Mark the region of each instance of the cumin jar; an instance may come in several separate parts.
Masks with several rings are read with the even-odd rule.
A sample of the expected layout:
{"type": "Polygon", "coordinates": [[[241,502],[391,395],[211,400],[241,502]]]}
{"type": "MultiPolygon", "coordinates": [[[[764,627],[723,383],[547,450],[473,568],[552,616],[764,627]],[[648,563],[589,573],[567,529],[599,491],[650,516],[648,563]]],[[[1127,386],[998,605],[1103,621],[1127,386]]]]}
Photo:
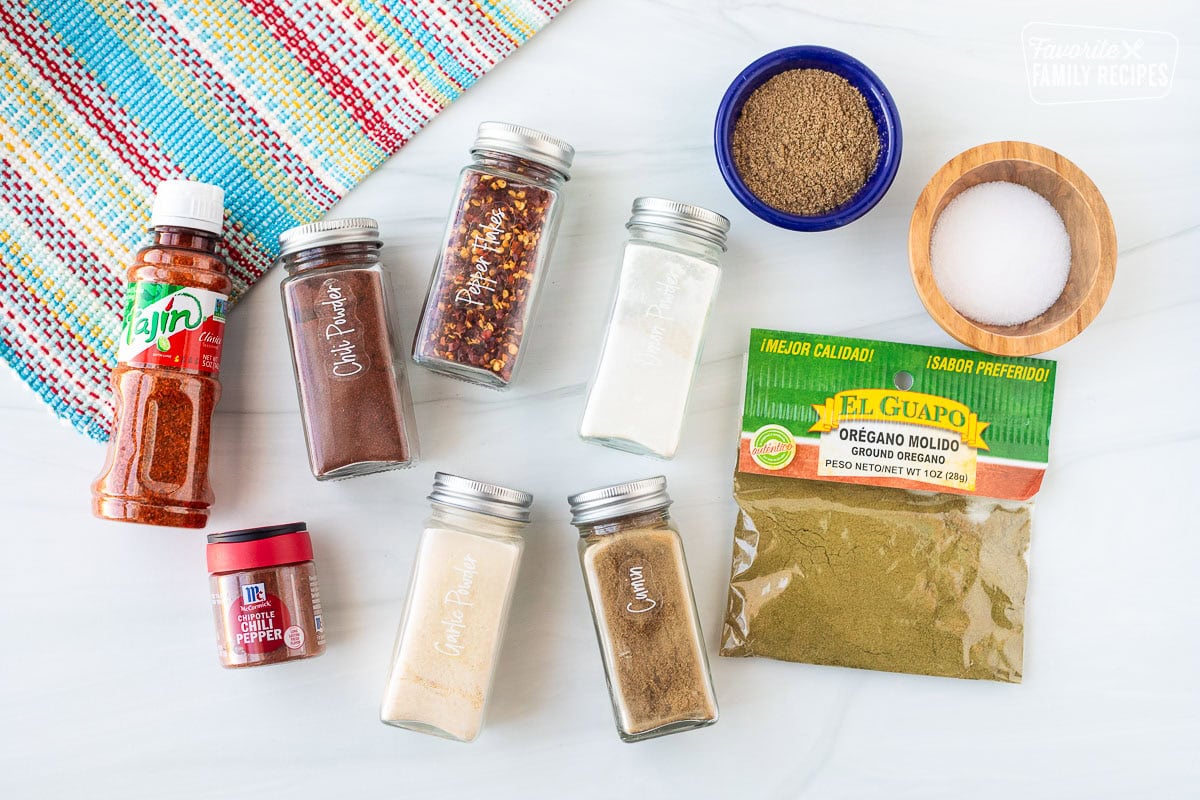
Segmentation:
{"type": "Polygon", "coordinates": [[[206,551],[219,656],[223,666],[229,668],[249,667],[303,659],[321,655],[325,649],[321,604],[310,535],[304,522],[239,530],[208,535],[206,551]]]}
{"type": "Polygon", "coordinates": [[[578,529],[581,564],[619,736],[625,743],[713,725],[718,719],[718,709],[681,537],[669,514],[670,501],[664,477],[658,476],[579,493],[568,498],[574,526],[578,529]]]}
{"type": "Polygon", "coordinates": [[[483,122],[471,150],[473,162],[462,170],[413,347],[413,361],[433,371],[491,388],[504,389],[511,384],[522,357],[525,338],[545,277],[561,214],[560,192],[568,177],[575,150],[571,145],[533,129],[501,122],[483,122]]]}
{"type": "Polygon", "coordinates": [[[325,220],[292,228],[280,234],[280,260],[287,272],[281,291],[311,472],[319,480],[334,480],[415,465],[418,457],[418,443],[411,395],[401,349],[397,345],[390,305],[391,287],[379,255],[381,244],[377,223],[369,217],[325,220]]]}

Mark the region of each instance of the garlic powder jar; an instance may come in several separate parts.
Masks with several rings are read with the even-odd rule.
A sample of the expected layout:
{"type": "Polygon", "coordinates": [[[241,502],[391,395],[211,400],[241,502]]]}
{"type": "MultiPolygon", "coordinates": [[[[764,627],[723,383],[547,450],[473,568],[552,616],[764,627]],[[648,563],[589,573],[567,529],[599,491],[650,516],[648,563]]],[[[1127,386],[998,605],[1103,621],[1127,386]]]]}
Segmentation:
{"type": "Polygon", "coordinates": [[[480,733],[506,623],[523,546],[521,532],[529,522],[532,494],[444,473],[437,473],[430,498],[432,511],[421,537],[381,708],[381,720],[386,724],[464,742],[473,741],[480,733]]]}

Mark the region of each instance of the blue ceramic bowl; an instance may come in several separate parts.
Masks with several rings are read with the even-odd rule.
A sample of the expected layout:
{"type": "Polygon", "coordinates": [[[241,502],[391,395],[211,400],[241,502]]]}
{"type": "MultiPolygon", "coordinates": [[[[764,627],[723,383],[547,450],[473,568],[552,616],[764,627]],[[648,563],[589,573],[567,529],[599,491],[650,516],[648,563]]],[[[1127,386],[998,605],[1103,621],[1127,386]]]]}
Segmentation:
{"type": "Polygon", "coordinates": [[[816,46],[796,46],[773,51],[753,62],[738,75],[727,90],[718,108],[715,127],[715,151],[720,170],[731,191],[748,210],[769,223],[788,229],[804,231],[823,231],[843,226],[859,218],[877,204],[891,186],[899,166],[902,146],[902,135],[899,115],[891,95],[877,76],[861,62],[838,50],[816,46]],[[735,167],[731,147],[733,130],[745,102],[756,89],[776,74],[787,71],[806,68],[822,69],[840,75],[863,94],[877,126],[880,139],[880,151],[875,169],[863,187],[843,205],[821,215],[805,216],[791,214],[767,205],[748,189],[735,167]]]}

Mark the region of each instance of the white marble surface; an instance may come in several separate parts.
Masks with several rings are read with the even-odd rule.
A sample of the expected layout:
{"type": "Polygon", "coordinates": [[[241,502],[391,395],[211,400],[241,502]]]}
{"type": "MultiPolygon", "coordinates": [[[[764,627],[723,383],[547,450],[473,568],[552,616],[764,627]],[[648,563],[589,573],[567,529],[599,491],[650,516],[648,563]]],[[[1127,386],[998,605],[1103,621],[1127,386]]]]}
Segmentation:
{"type": "Polygon", "coordinates": [[[497,117],[546,128],[580,150],[553,273],[519,386],[503,396],[413,371],[425,460],[413,471],[320,486],[308,475],[273,273],[232,316],[216,430],[212,530],[305,519],[315,531],[330,645],[325,657],[304,663],[231,673],[216,666],[201,535],[98,523],[88,516],[88,488],[104,452],[52,418],[15,379],[0,379],[0,480],[6,510],[0,593],[5,613],[0,661],[0,797],[31,797],[613,797],[1195,797],[1200,776],[1200,634],[1195,574],[1200,552],[1195,506],[1200,278],[1198,12],[1183,3],[842,3],[579,0],[563,17],[460,100],[336,210],[381,219],[404,331],[412,331],[454,181],[478,121],[497,117]],[[1063,152],[1089,172],[1113,208],[1121,250],[1116,286],[1101,316],[1079,339],[1051,354],[1060,364],[1050,472],[1039,500],[1032,546],[1025,683],[1020,687],[714,657],[726,586],[734,508],[730,495],[740,360],[750,325],[951,345],[917,302],[905,261],[908,216],[921,186],[946,159],[969,146],[1006,137],[1034,141],[1063,152]],[[774,229],[743,212],[721,182],[711,151],[711,120],[724,87],[742,66],[768,50],[800,42],[837,46],[868,62],[894,91],[905,128],[904,158],[894,187],[873,213],[842,231],[807,236],[774,229]],[[376,709],[433,470],[440,468],[514,483],[537,494],[537,509],[485,735],[475,745],[461,746],[380,726],[376,709]],[[617,740],[565,511],[568,492],[663,471],[669,478],[709,642],[722,717],[716,727],[628,747],[617,740]],[[580,443],[573,435],[609,298],[629,202],[637,194],[659,194],[719,209],[734,221],[726,274],[679,458],[666,465],[580,443]],[[1183,42],[1173,91],[1164,101],[1036,106],[1027,93],[1018,33],[1031,20],[1172,30],[1183,42]]]}

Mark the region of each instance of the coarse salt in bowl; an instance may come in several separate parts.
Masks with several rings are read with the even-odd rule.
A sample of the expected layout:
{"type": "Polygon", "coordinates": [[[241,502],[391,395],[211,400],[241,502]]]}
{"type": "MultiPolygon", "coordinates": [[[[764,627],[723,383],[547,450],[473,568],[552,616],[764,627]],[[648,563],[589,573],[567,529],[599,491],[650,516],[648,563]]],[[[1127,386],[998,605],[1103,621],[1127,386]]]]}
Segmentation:
{"type": "Polygon", "coordinates": [[[817,46],[806,45],[785,48],[768,53],[747,66],[732,82],[719,105],[715,125],[715,152],[722,176],[736,198],[752,213],[773,225],[797,231],[824,231],[844,226],[864,215],[879,202],[891,186],[899,166],[902,147],[902,133],[899,115],[891,95],[878,77],[860,61],[838,50],[817,46]],[[877,127],[880,141],[880,150],[874,170],[856,194],[840,206],[818,215],[797,215],[772,207],[757,197],[748,187],[736,169],[732,151],[733,131],[744,105],[754,91],[777,74],[797,69],[819,69],[841,76],[863,95],[877,127]]]}
{"type": "MultiPolygon", "coordinates": [[[[986,353],[1008,356],[1034,356],[1065,344],[1085,329],[1102,309],[1114,281],[1117,256],[1116,234],[1112,216],[1099,189],[1082,169],[1059,153],[1029,142],[1003,141],[978,145],[953,157],[934,174],[915,203],[909,233],[909,261],[914,285],[923,305],[940,327],[961,343],[986,353]],[[1019,183],[1048,201],[1065,226],[1069,242],[1069,268],[1065,285],[1050,307],[1034,317],[1010,326],[970,318],[952,304],[933,274],[933,233],[941,216],[955,199],[975,187],[994,182],[1019,183]]],[[[977,286],[970,290],[976,295],[993,290],[977,286]]],[[[1027,281],[1023,281],[1005,291],[1020,291],[1027,281]]],[[[988,247],[987,237],[983,237],[979,246],[988,247]]]]}

